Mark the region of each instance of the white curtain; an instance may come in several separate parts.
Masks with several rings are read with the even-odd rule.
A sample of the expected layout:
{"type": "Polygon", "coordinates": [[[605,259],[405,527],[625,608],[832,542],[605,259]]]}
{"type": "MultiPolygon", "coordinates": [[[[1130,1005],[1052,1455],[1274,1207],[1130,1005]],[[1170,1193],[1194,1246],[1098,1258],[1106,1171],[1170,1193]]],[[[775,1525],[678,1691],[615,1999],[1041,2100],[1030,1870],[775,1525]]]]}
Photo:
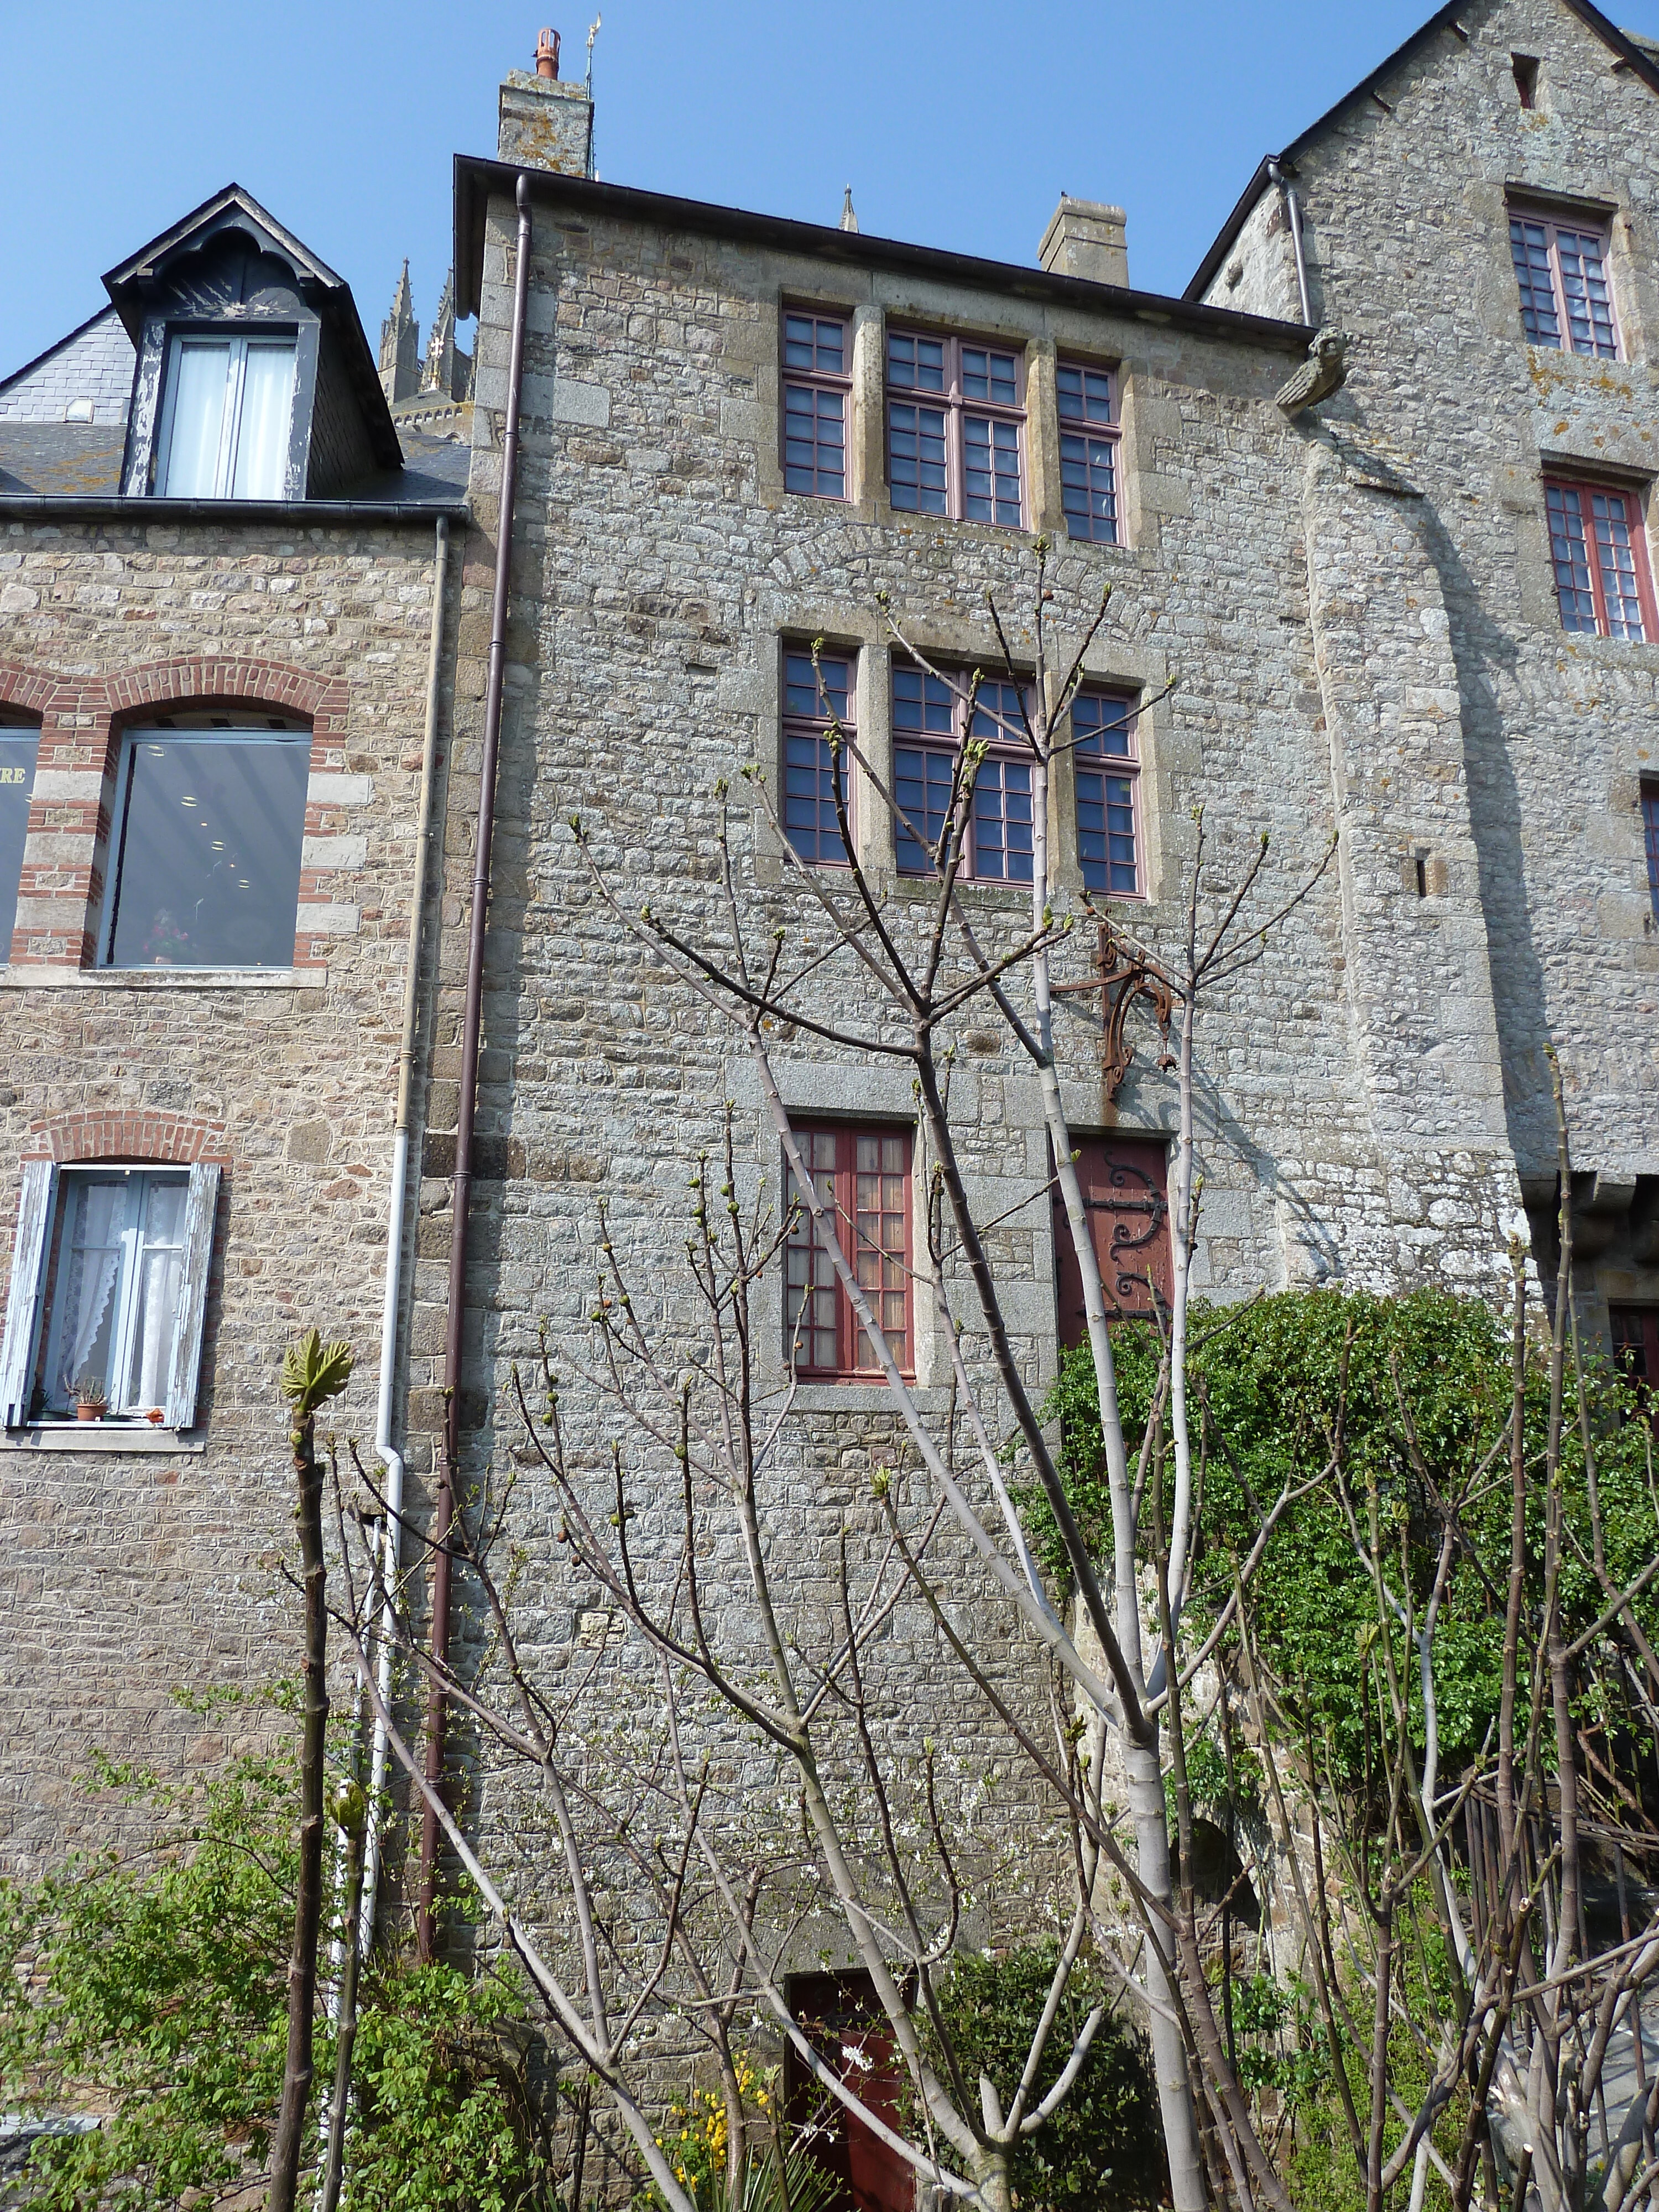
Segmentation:
{"type": "Polygon", "coordinates": [[[231,496],[252,499],[276,499],[283,495],[289,438],[290,400],[295,357],[293,344],[248,341],[239,429],[231,496]]]}
{"type": "Polygon", "coordinates": [[[232,364],[232,341],[185,338],[175,341],[172,367],[171,425],[163,494],[177,497],[211,497],[216,495],[225,405],[232,364]]]}
{"type": "Polygon", "coordinates": [[[182,1231],[187,1193],[184,1185],[156,1184],[150,1188],[143,1229],[137,1309],[135,1320],[130,1380],[119,1400],[123,1407],[144,1412],[166,1406],[184,1271],[182,1231]]]}
{"type": "MultiPolygon", "coordinates": [[[[62,1401],[70,1400],[102,1330],[119,1270],[122,1232],[126,1224],[129,1194],[123,1186],[92,1184],[82,1189],[71,1224],[64,1296],[58,1379],[62,1401]]],[[[107,1364],[112,1346],[106,1341],[92,1369],[96,1379],[108,1389],[107,1364]]]]}

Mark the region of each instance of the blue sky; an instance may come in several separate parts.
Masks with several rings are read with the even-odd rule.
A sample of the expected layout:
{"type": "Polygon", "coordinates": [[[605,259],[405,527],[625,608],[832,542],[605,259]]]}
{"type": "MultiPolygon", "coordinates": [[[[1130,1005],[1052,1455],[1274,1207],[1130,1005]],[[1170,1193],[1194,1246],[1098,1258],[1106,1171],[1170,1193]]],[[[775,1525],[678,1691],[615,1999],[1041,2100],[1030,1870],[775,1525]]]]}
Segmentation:
{"type": "MultiPolygon", "coordinates": [[[[595,53],[598,169],[607,180],[831,222],[849,181],[865,230],[1029,263],[1060,191],[1126,205],[1132,279],[1149,289],[1181,289],[1262,153],[1281,146],[1412,32],[1431,0],[1378,0],[1334,10],[1326,0],[1163,0],[1157,5],[1083,0],[598,0],[605,13],[595,53]]],[[[228,180],[239,180],[350,282],[373,340],[405,254],[424,328],[450,258],[450,155],[495,151],[495,87],[505,68],[530,66],[538,24],[552,14],[576,73],[594,1],[459,0],[290,0],[273,9],[198,0],[0,0],[0,84],[5,88],[5,217],[0,233],[0,375],[22,363],[104,302],[99,276],[228,180]]],[[[1624,0],[1620,20],[1645,35],[1659,35],[1659,0],[1624,0]]]]}

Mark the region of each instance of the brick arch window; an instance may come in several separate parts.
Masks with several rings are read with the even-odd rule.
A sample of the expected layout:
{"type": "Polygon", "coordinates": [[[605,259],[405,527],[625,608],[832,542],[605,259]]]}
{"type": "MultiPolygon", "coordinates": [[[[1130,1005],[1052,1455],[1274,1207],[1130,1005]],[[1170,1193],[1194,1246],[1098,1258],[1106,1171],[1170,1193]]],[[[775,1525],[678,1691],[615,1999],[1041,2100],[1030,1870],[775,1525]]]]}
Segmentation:
{"type": "Polygon", "coordinates": [[[0,703],[0,963],[9,959],[40,736],[40,717],[0,703]]]}
{"type": "Polygon", "coordinates": [[[310,717],[257,701],[235,698],[211,703],[191,698],[138,708],[125,716],[117,734],[110,848],[97,955],[100,964],[114,967],[286,968],[293,964],[313,732],[310,717]]]}

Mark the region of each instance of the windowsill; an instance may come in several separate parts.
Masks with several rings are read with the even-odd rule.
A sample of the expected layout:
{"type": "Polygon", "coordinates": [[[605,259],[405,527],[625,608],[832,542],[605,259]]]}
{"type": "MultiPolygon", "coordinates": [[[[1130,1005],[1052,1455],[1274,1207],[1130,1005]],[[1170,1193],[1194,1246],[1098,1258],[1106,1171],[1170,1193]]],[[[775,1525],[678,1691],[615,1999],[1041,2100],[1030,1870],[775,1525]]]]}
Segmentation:
{"type": "Polygon", "coordinates": [[[0,1439],[0,1450],[18,1451],[50,1450],[118,1454],[201,1455],[206,1449],[204,1441],[185,1442],[178,1431],[149,1424],[118,1421],[82,1422],[76,1420],[55,1420],[27,1425],[4,1431],[0,1439]]]}
{"type": "MultiPolygon", "coordinates": [[[[796,1389],[792,1407],[798,1413],[890,1413],[896,1419],[902,1419],[896,1395],[881,1381],[801,1382],[796,1389]]],[[[935,1413],[947,1410],[951,1400],[949,1390],[911,1385],[910,1395],[919,1412],[935,1413]]],[[[780,1380],[780,1394],[787,1387],[780,1380]]]]}
{"type": "Polygon", "coordinates": [[[325,987],[330,978],[327,966],[279,969],[150,967],[84,969],[44,963],[30,963],[0,964],[0,988],[123,988],[152,990],[316,989],[325,987]]]}

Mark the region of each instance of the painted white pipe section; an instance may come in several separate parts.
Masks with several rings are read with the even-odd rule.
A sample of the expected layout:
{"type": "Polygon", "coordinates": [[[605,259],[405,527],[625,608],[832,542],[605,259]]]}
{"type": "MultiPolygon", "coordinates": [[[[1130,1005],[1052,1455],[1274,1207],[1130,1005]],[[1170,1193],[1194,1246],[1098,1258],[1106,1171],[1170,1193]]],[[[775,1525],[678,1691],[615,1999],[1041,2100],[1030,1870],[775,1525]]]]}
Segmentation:
{"type": "Polygon", "coordinates": [[[1279,189],[1285,210],[1291,233],[1303,324],[1311,326],[1312,318],[1304,240],[1301,209],[1294,185],[1285,176],[1276,158],[1267,164],[1269,178],[1279,189]]]}
{"type": "MultiPolygon", "coordinates": [[[[388,1207],[386,1273],[374,1450],[386,1465],[385,1496],[387,1507],[381,1572],[388,1605],[398,1572],[405,1463],[392,1442],[407,1197],[410,1099],[419,1006],[419,956],[430,853],[449,530],[447,519],[437,520],[425,723],[404,988],[392,1182],[388,1207]]],[[[386,1776],[388,1746],[386,1723],[377,1717],[373,1733],[369,1782],[369,1810],[359,1925],[359,1955],[367,1957],[373,1936],[381,1854],[379,1810],[386,1776]]],[[[382,1630],[377,1657],[377,1680],[382,1711],[391,1709],[392,1641],[387,1625],[382,1630]]]]}

